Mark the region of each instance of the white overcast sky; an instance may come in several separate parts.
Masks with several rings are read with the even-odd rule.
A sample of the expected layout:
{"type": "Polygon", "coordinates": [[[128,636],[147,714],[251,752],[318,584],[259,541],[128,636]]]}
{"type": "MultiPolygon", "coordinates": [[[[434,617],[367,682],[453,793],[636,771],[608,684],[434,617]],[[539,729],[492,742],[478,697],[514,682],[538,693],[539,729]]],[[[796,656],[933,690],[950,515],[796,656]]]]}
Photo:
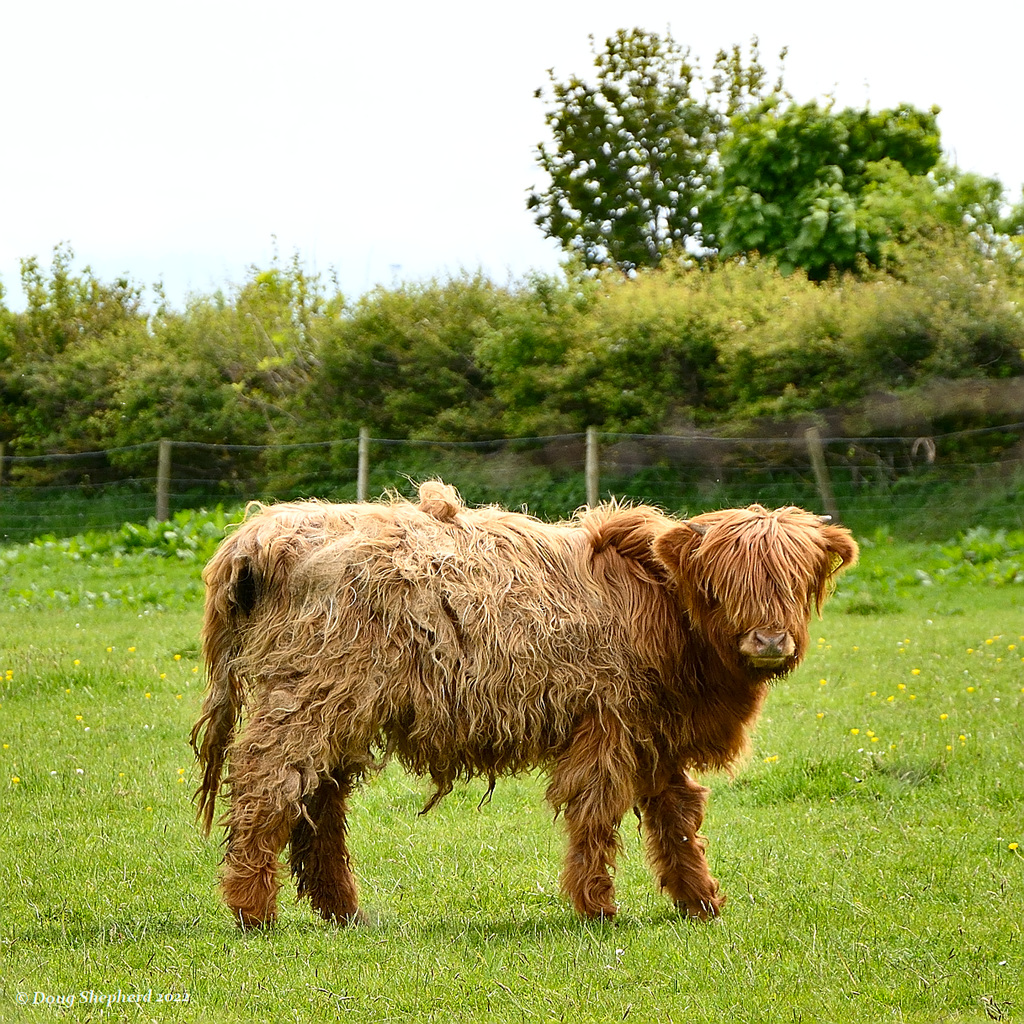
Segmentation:
{"type": "Polygon", "coordinates": [[[591,72],[590,33],[600,42],[620,26],[670,32],[709,68],[717,50],[759,35],[763,62],[774,72],[780,46],[789,46],[784,81],[800,103],[832,93],[841,106],[939,105],[944,148],[963,169],[999,177],[1017,200],[1024,172],[1021,102],[1024,3],[987,0],[958,5],[865,0],[857,4],[731,0],[714,3],[604,0],[435,0],[431,3],[382,0],[0,0],[0,105],[4,155],[0,159],[0,278],[9,308],[22,308],[18,259],[34,255],[48,268],[54,244],[66,241],[103,281],[125,274],[142,286],[163,279],[173,305],[180,307],[189,292],[207,293],[243,282],[249,264],[269,265],[275,246],[286,261],[296,250],[310,271],[336,272],[345,296],[354,298],[375,286],[481,269],[497,282],[559,267],[560,251],[542,236],[524,207],[526,194],[540,179],[533,148],[545,137],[544,104],[532,96],[552,66],[560,78],[591,72]]]}

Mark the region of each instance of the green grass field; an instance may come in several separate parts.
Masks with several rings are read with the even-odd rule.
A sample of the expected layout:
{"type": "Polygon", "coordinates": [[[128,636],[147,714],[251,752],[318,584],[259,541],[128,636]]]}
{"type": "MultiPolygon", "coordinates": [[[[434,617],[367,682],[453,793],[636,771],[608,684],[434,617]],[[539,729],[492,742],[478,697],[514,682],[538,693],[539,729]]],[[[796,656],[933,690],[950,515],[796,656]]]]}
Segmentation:
{"type": "Polygon", "coordinates": [[[1024,586],[1018,545],[984,534],[944,548],[894,544],[879,535],[814,628],[812,649],[800,670],[775,687],[745,763],[733,778],[715,775],[705,828],[712,867],[730,898],[722,919],[707,925],[680,920],[652,885],[633,818],[622,823],[626,850],[616,877],[621,909],[616,923],[582,923],[557,894],[562,835],[542,801],[542,778],[500,781],[491,803],[477,808],[487,783],[461,787],[424,818],[416,815],[431,787],[393,768],[359,792],[352,822],[352,843],[370,925],[346,930],[323,924],[285,888],[280,925],[271,934],[238,934],[215,892],[220,836],[206,841],[194,826],[190,796],[196,782],[187,736],[204,687],[198,652],[201,556],[169,557],[64,543],[0,550],[0,789],[3,793],[0,1020],[255,1021],[888,1021],[911,1022],[1024,1020],[1024,586]]]}

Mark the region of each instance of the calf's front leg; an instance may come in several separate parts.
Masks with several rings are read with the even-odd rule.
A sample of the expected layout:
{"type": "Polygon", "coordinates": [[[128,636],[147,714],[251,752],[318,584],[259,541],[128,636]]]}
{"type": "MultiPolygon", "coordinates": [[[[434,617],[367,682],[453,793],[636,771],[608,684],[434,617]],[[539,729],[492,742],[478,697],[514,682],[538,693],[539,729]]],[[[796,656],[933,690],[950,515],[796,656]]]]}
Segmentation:
{"type": "Polygon", "coordinates": [[[617,912],[612,874],[620,847],[619,826],[623,816],[634,803],[629,762],[619,742],[619,728],[614,722],[604,723],[595,715],[585,720],[577,730],[566,752],[556,764],[546,796],[550,805],[564,813],[568,842],[561,882],[562,891],[573,903],[578,913],[587,918],[611,918],[617,912]]]}
{"type": "Polygon", "coordinates": [[[705,854],[706,840],[698,835],[709,790],[693,781],[682,771],[673,774],[653,792],[645,796],[639,803],[645,835],[648,857],[653,872],[678,909],[695,918],[706,919],[717,916],[725,902],[725,896],[720,894],[718,882],[711,875],[705,854]]]}

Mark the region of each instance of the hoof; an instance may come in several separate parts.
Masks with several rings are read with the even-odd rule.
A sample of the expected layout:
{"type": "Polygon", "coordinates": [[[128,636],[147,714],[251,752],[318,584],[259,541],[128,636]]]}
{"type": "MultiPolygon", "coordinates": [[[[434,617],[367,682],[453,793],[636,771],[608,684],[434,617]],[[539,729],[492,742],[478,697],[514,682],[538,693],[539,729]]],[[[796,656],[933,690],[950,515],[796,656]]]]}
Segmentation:
{"type": "Polygon", "coordinates": [[[338,914],[329,912],[318,911],[325,921],[336,925],[340,927],[357,926],[365,926],[371,923],[369,917],[361,908],[358,908],[349,913],[338,914]]]}
{"type": "Polygon", "coordinates": [[[578,912],[582,918],[589,921],[600,922],[610,922],[614,920],[617,914],[617,907],[612,906],[608,907],[579,909],[578,912]]]}
{"type": "Polygon", "coordinates": [[[276,913],[260,914],[252,912],[239,908],[234,911],[233,917],[240,931],[244,932],[270,929],[276,924],[276,913]]]}
{"type": "Polygon", "coordinates": [[[675,908],[688,918],[704,921],[711,920],[719,916],[726,901],[724,896],[715,896],[708,899],[690,900],[680,900],[675,902],[675,908]]]}

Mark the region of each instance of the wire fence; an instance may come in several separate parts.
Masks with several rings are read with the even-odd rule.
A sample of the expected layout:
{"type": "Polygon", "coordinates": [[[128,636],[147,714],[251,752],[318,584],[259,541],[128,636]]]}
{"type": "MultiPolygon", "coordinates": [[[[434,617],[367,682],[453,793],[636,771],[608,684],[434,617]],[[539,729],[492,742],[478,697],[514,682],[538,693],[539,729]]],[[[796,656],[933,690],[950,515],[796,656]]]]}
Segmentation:
{"type": "Polygon", "coordinates": [[[260,446],[214,445],[178,440],[76,454],[5,455],[0,447],[0,543],[13,543],[48,535],[63,536],[171,516],[182,510],[314,496],[342,502],[392,491],[410,494],[421,480],[438,476],[457,486],[469,503],[524,508],[546,518],[562,518],[584,503],[613,496],[690,514],[715,507],[759,503],[769,506],[795,504],[830,512],[863,531],[892,520],[894,507],[926,524],[941,501],[945,513],[962,508],[966,526],[979,518],[994,526],[1024,527],[1024,422],[927,437],[835,437],[802,430],[790,436],[644,435],[601,432],[471,441],[395,440],[362,436],[314,443],[260,446]]]}

